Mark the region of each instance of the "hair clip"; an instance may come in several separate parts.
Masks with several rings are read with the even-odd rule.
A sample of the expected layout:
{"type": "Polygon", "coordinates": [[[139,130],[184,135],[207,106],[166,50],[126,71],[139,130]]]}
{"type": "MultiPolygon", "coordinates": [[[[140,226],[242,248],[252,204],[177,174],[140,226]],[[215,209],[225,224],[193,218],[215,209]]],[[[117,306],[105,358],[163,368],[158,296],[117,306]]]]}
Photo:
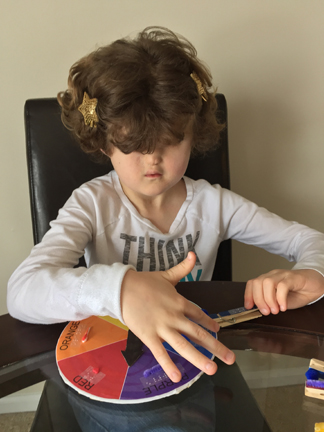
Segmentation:
{"type": "Polygon", "coordinates": [[[196,73],[197,72],[192,72],[190,75],[190,76],[195,82],[196,83],[198,92],[203,100],[206,101],[207,101],[207,93],[205,89],[202,84],[200,79],[196,73]]]}
{"type": "Polygon", "coordinates": [[[83,100],[81,105],[77,108],[82,114],[84,118],[85,125],[90,125],[91,128],[96,126],[97,122],[99,121],[96,113],[96,109],[98,101],[96,98],[90,99],[87,93],[85,91],[84,93],[83,100]]]}

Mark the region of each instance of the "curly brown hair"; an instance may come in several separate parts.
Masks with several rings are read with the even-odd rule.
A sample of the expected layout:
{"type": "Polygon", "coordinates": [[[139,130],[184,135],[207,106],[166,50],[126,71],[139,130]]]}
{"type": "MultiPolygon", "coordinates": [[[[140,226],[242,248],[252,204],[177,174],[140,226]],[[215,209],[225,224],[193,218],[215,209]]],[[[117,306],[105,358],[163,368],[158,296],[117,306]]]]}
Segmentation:
{"type": "Polygon", "coordinates": [[[65,126],[73,132],[84,151],[100,159],[104,151],[108,156],[113,145],[126,154],[136,151],[147,153],[153,152],[157,143],[162,141],[167,144],[180,142],[183,138],[186,125],[192,118],[193,130],[193,142],[192,153],[202,154],[214,147],[223,126],[218,123],[216,117],[216,101],[213,93],[210,89],[212,85],[210,71],[198,58],[196,50],[189,41],[167,29],[159,27],[147,27],[133,39],[126,38],[118,40],[91,53],[74,64],[70,70],[67,90],[58,94],[58,101],[62,108],[62,120],[65,126]],[[96,112],[99,120],[96,127],[86,126],[83,116],[78,109],[83,99],[84,91],[92,98],[98,98],[96,112]],[[196,83],[190,75],[194,72],[197,74],[207,94],[207,100],[203,101],[198,91],[196,83]]]}

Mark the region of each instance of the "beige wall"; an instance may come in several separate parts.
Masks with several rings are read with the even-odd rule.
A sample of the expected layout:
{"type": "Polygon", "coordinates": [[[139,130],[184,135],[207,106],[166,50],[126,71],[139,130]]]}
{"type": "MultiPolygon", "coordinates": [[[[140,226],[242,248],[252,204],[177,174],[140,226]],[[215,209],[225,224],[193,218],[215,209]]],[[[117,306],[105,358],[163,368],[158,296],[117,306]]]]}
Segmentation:
{"type": "MultiPolygon", "coordinates": [[[[324,28],[323,24],[324,4],[323,0],[199,0],[165,0],[160,2],[152,0],[55,0],[17,0],[3,3],[1,10],[0,42],[1,86],[0,143],[0,203],[0,261],[1,265],[0,314],[6,313],[5,299],[7,281],[11,273],[29,252],[32,242],[26,167],[23,118],[23,102],[29,98],[54,96],[60,90],[65,88],[68,69],[75,60],[100,45],[139,30],[149,25],[162,25],[184,35],[194,43],[200,56],[210,65],[216,87],[227,96],[229,108],[230,154],[232,189],[263,206],[289,219],[295,219],[324,232],[323,168],[324,156],[323,136],[324,102],[324,28]]],[[[271,268],[286,265],[283,260],[243,245],[234,245],[234,280],[245,280],[271,268]]]]}

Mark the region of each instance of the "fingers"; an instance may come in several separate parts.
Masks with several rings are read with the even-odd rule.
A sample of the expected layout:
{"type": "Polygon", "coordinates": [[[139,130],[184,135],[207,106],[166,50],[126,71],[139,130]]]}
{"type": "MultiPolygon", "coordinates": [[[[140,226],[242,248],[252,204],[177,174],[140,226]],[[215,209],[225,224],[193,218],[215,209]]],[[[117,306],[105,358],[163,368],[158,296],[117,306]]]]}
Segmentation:
{"type": "MultiPolygon", "coordinates": [[[[214,338],[207,330],[217,333],[219,330],[219,324],[211,318],[201,309],[192,302],[186,302],[185,315],[188,319],[182,325],[180,332],[184,334],[192,340],[193,342],[198,344],[205,348],[225,363],[230,364],[234,363],[235,359],[234,353],[221,343],[214,338]]],[[[207,373],[204,369],[202,369],[207,373]]]]}
{"type": "MultiPolygon", "coordinates": [[[[210,318],[207,314],[194,304],[189,301],[185,309],[185,316],[190,319],[184,319],[178,327],[175,322],[176,331],[186,336],[193,342],[205,348],[225,363],[230,364],[234,363],[235,359],[234,353],[212,336],[208,330],[215,332],[219,331],[219,326],[217,322],[210,318]]],[[[209,374],[215,373],[214,366],[211,371],[207,369],[210,362],[206,361],[206,357],[199,353],[187,340],[180,339],[180,342],[185,346],[176,347],[172,345],[178,352],[197,367],[209,374]]],[[[173,343],[175,344],[179,342],[178,337],[173,343]]]]}
{"type": "Polygon", "coordinates": [[[250,309],[254,306],[253,289],[253,281],[251,280],[249,280],[246,285],[244,296],[244,306],[246,309],[250,309]]]}
{"type": "Polygon", "coordinates": [[[288,306],[288,296],[290,291],[290,287],[287,284],[281,283],[277,285],[277,300],[279,305],[280,311],[284,312],[285,311],[287,310],[288,306]]]}
{"type": "Polygon", "coordinates": [[[244,304],[247,309],[253,308],[254,303],[263,315],[276,314],[287,309],[287,301],[288,295],[293,286],[291,278],[289,276],[290,272],[282,270],[276,270],[249,281],[247,283],[244,298],[244,304]]]}
{"type": "Polygon", "coordinates": [[[170,269],[163,272],[164,277],[171,283],[175,285],[183,278],[189,274],[193,269],[195,265],[196,261],[196,256],[194,252],[189,252],[187,258],[177,265],[170,269]]]}
{"type": "MultiPolygon", "coordinates": [[[[199,369],[207,374],[211,375],[215,373],[217,369],[216,364],[201,353],[184,337],[176,331],[170,331],[165,341],[179,354],[199,369]]],[[[178,368],[172,360],[160,340],[150,344],[150,349],[156,360],[170,379],[174,382],[180,382],[182,375],[178,368]]]]}
{"type": "Polygon", "coordinates": [[[305,269],[297,270],[275,270],[248,282],[246,287],[245,298],[245,307],[248,308],[252,307],[252,303],[255,303],[262,313],[266,315],[271,312],[276,313],[290,309],[298,308],[306,305],[320,297],[324,291],[324,277],[318,272],[311,269],[305,269]]]}
{"type": "MultiPolygon", "coordinates": [[[[171,340],[172,346],[176,351],[179,354],[191,363],[196,367],[204,372],[209,375],[213,375],[216,371],[217,367],[215,363],[200,352],[190,343],[190,341],[177,332],[173,331],[175,332],[170,333],[169,337],[171,340]]],[[[207,335],[215,341],[215,339],[209,334],[207,335]]]]}
{"type": "Polygon", "coordinates": [[[143,341],[150,349],[152,353],[165,372],[172,381],[176,382],[180,381],[182,375],[179,370],[169,356],[161,341],[165,341],[179,354],[199,369],[209,375],[215,374],[217,368],[216,364],[197,349],[188,339],[188,338],[194,343],[203,347],[227,364],[233,364],[235,360],[235,354],[216,339],[208,330],[215,332],[219,331],[219,325],[198,307],[183,298],[184,302],[185,316],[174,316],[172,320],[172,326],[163,326],[159,331],[158,338],[150,333],[143,341]]]}
{"type": "Polygon", "coordinates": [[[216,333],[219,331],[220,327],[218,323],[216,321],[209,317],[209,315],[203,311],[200,307],[191,302],[186,300],[187,303],[185,307],[184,313],[186,317],[203,327],[216,333]]]}
{"type": "MultiPolygon", "coordinates": [[[[217,369],[217,365],[213,361],[197,350],[187,338],[183,336],[176,331],[170,331],[166,338],[166,342],[174,348],[176,352],[200,370],[209,375],[213,375],[217,369]]],[[[203,346],[227,364],[233,364],[235,360],[235,356],[233,352],[229,350],[209,333],[205,330],[198,326],[201,330],[197,331],[197,337],[193,341],[203,346]]],[[[169,356],[162,344],[160,346],[155,344],[151,346],[151,351],[157,361],[171,380],[175,382],[179,382],[182,376],[179,370],[169,356]]]]}
{"type": "Polygon", "coordinates": [[[168,377],[174,382],[178,382],[182,379],[182,374],[174,363],[171,359],[166,350],[160,341],[155,341],[157,342],[150,345],[150,350],[158,363],[162,368],[168,377]]]}
{"type": "Polygon", "coordinates": [[[278,313],[279,309],[275,294],[275,287],[274,282],[270,279],[264,279],[260,277],[254,280],[248,282],[247,287],[249,296],[248,298],[253,299],[253,303],[259,308],[260,312],[264,315],[269,315],[271,312],[275,314],[278,313]]]}
{"type": "MultiPolygon", "coordinates": [[[[186,327],[183,331],[183,334],[189,338],[193,342],[203,347],[213,354],[218,358],[227,364],[233,364],[235,360],[235,356],[233,352],[227,348],[227,347],[217,340],[204,328],[191,321],[188,320],[186,327]]],[[[203,362],[199,367],[203,370],[208,374],[212,374],[206,370],[207,364],[206,362],[206,358],[199,355],[202,353],[196,353],[192,352],[193,356],[191,362],[196,365],[194,358],[198,362],[203,362]]]]}

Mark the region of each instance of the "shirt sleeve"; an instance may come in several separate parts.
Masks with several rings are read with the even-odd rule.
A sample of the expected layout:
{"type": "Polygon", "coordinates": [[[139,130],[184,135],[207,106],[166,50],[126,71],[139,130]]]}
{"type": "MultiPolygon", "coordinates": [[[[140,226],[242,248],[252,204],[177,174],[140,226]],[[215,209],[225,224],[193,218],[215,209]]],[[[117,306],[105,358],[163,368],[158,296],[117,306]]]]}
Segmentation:
{"type": "Polygon", "coordinates": [[[241,242],[263,248],[271,253],[279,255],[285,258],[291,262],[295,262],[293,269],[314,269],[324,275],[324,234],[299,223],[285,220],[280,217],[228,190],[222,188],[221,195],[222,235],[224,239],[232,238],[241,242]]]}
{"type": "Polygon", "coordinates": [[[36,323],[52,323],[83,319],[93,315],[109,315],[118,319],[123,323],[120,304],[120,292],[123,278],[125,274],[133,266],[116,263],[112,265],[98,264],[89,267],[75,267],[84,253],[87,244],[92,241],[95,235],[96,208],[93,202],[84,189],[77,189],[61,210],[56,220],[51,223],[51,227],[40,243],[33,248],[29,256],[17,269],[11,277],[8,284],[7,305],[10,315],[25,322],[36,323]]]}

